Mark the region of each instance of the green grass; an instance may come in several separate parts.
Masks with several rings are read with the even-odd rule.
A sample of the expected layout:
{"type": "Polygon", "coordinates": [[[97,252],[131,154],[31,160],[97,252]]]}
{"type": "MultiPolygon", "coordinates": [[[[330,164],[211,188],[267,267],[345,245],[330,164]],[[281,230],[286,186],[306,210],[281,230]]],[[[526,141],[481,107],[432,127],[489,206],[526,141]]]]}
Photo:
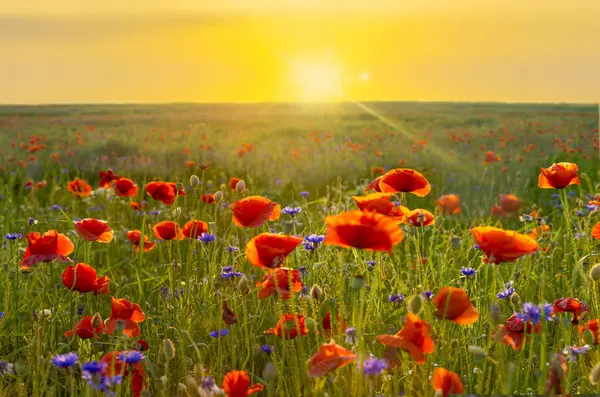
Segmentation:
{"type": "MultiPolygon", "coordinates": [[[[469,394],[544,394],[549,359],[568,346],[585,344],[576,328],[569,323],[570,314],[560,314],[518,352],[492,338],[497,322],[489,308],[497,303],[503,319],[520,310],[522,302],[545,303],[564,297],[578,297],[591,308],[587,320],[600,317],[600,284],[589,279],[589,268],[597,262],[598,248],[589,231],[598,220],[596,213],[575,214],[588,203],[587,195],[600,193],[598,153],[593,144],[598,134],[598,106],[576,105],[544,105],[369,103],[367,110],[351,105],[164,105],[0,107],[0,163],[3,167],[0,213],[1,235],[55,229],[70,236],[76,247],[71,259],[89,264],[112,280],[109,295],[80,294],[66,289],[59,278],[66,264],[55,262],[37,264],[30,273],[20,272],[20,260],[27,243],[25,238],[7,242],[1,252],[0,359],[13,364],[16,372],[0,377],[0,396],[96,395],[80,378],[78,368],[71,374],[53,367],[49,360],[55,355],[77,351],[81,362],[98,359],[106,352],[132,348],[137,338],[104,335],[89,341],[62,337],[80,319],[76,309],[85,304],[84,315],[110,316],[111,297],[127,298],[140,305],[148,317],[141,325],[141,337],[151,345],[145,359],[148,392],[156,396],[197,396],[193,379],[212,374],[218,386],[228,370],[248,370],[253,381],[265,384],[262,396],[398,396],[434,396],[429,379],[437,365],[458,372],[469,394]],[[253,236],[271,230],[295,235],[325,234],[324,216],[357,208],[351,199],[372,179],[370,167],[413,168],[423,173],[434,187],[425,199],[408,194],[404,199],[408,207],[434,210],[437,197],[454,192],[461,197],[463,214],[450,216],[437,213],[435,226],[423,229],[404,226],[405,238],[390,255],[326,246],[307,252],[301,244],[286,260],[286,267],[307,269],[303,282],[308,289],[317,284],[324,292],[320,301],[297,295],[286,302],[274,297],[259,301],[255,285],[265,273],[245,260],[244,247],[253,236]],[[351,364],[332,373],[326,378],[309,378],[306,361],[330,338],[319,328],[324,314],[329,310],[357,329],[358,344],[347,344],[344,333],[332,336],[338,343],[366,358],[370,353],[382,359],[384,349],[375,336],[400,330],[411,297],[447,286],[464,288],[481,315],[475,325],[461,326],[434,318],[432,305],[425,299],[420,316],[431,324],[435,350],[424,365],[416,365],[408,354],[400,351],[400,366],[367,379],[351,364]],[[536,223],[490,216],[490,209],[499,194],[515,193],[523,202],[522,214],[540,208],[553,232],[539,244],[552,249],[509,263],[491,266],[482,261],[482,252],[475,250],[469,228],[485,224],[528,233],[536,223]],[[162,220],[175,220],[181,225],[191,219],[207,221],[216,240],[208,244],[188,240],[159,242],[151,253],[135,254],[124,233],[139,228],[153,239],[151,226],[162,220]],[[227,204],[251,194],[264,195],[284,206],[297,205],[303,207],[294,224],[288,214],[256,230],[235,227],[227,204]],[[88,198],[73,197],[66,189],[67,182],[79,176],[97,188],[99,171],[109,168],[136,181],[140,189],[135,201],[149,201],[144,213],[130,209],[129,200],[96,193],[88,198]],[[556,199],[553,191],[536,188],[539,169],[561,160],[579,163],[582,186],[570,186],[556,199]],[[86,216],[106,220],[116,233],[113,241],[107,245],[82,241],[73,231],[72,220],[86,216]],[[285,313],[304,314],[310,329],[308,335],[287,341],[263,333],[285,313]],[[143,186],[153,179],[175,181],[189,188],[172,206],[165,206],[144,193],[143,186]],[[34,163],[19,145],[34,135],[47,137],[34,163]],[[248,276],[248,283],[218,278],[223,266],[231,266],[248,276]],[[511,280],[520,300],[499,300],[495,295],[511,280]],[[239,195],[224,186],[231,175],[244,179],[247,190],[239,195]],[[226,300],[239,321],[227,327],[221,317],[222,300],[226,300]],[[198,199],[203,193],[223,191],[223,202],[207,206],[198,199]],[[500,163],[482,165],[485,150],[492,150],[503,159],[500,163]],[[47,181],[47,186],[31,192],[23,186],[28,179],[47,181]],[[480,361],[469,352],[469,345],[482,347],[490,358],[480,361]],[[163,341],[173,341],[176,357],[166,360],[163,341]],[[404,304],[390,304],[387,296],[400,293],[407,297],[404,304]],[[470,279],[460,275],[462,265],[478,270],[470,279]],[[231,332],[222,338],[211,338],[209,332],[225,328],[231,332]],[[359,289],[353,279],[358,273],[365,277],[365,285],[359,289]],[[193,173],[203,182],[196,188],[188,187],[193,173]],[[244,144],[254,145],[254,151],[238,156],[244,144]],[[271,356],[260,350],[265,343],[275,347],[271,356]],[[270,361],[277,375],[263,371],[270,361]],[[238,246],[239,252],[227,252],[227,246],[238,246]],[[27,160],[27,168],[18,167],[18,160],[27,160]],[[367,265],[367,260],[377,261],[373,271],[367,265]],[[528,153],[523,152],[530,143],[536,147],[528,153]],[[185,161],[195,161],[196,167],[186,167],[185,161]],[[57,152],[60,164],[50,157],[57,152]],[[176,299],[173,291],[184,290],[176,299]]],[[[598,346],[594,347],[569,366],[563,385],[568,393],[600,393],[587,377],[600,358],[598,346]]],[[[117,391],[118,395],[130,396],[129,379],[117,391]]]]}

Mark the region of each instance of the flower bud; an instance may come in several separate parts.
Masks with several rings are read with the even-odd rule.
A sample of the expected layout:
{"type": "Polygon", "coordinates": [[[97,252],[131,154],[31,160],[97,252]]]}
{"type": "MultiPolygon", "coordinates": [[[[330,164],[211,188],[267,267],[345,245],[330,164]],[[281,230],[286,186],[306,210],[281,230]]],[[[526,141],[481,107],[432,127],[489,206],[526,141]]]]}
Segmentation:
{"type": "Polygon", "coordinates": [[[423,301],[421,296],[419,295],[414,295],[410,300],[408,305],[410,312],[416,315],[418,315],[422,309],[422,305],[423,301]]]}
{"type": "Polygon", "coordinates": [[[239,180],[241,181],[238,181],[235,187],[235,189],[236,193],[240,194],[241,193],[244,191],[246,186],[244,181],[243,180],[239,180]]]}
{"type": "Polygon", "coordinates": [[[461,242],[461,238],[457,236],[452,236],[450,239],[450,241],[452,248],[456,249],[460,248],[461,242]]]}
{"type": "Polygon", "coordinates": [[[517,306],[520,304],[520,297],[516,292],[512,294],[509,299],[512,305],[517,306]]]}
{"type": "Polygon", "coordinates": [[[180,217],[182,211],[180,207],[175,207],[177,208],[173,209],[172,214],[174,218],[179,218],[179,215],[180,217]]]}
{"type": "Polygon", "coordinates": [[[594,337],[593,333],[588,329],[584,331],[583,336],[584,343],[590,345],[594,345],[595,338],[594,337]]]}
{"type": "Polygon", "coordinates": [[[473,355],[474,359],[475,362],[480,364],[484,362],[487,356],[487,354],[484,350],[484,349],[478,346],[469,346],[468,351],[473,355]]]}
{"type": "Polygon", "coordinates": [[[186,385],[182,383],[178,383],[177,390],[178,388],[179,393],[184,394],[182,395],[187,395],[188,393],[188,389],[186,385]]]}
{"type": "Polygon", "coordinates": [[[101,323],[102,323],[102,319],[99,313],[97,311],[93,317],[92,316],[91,323],[93,329],[100,327],[101,323]]]}
{"type": "Polygon", "coordinates": [[[164,340],[163,341],[163,349],[166,360],[169,361],[175,358],[176,350],[173,343],[170,339],[166,339],[164,340]]]}
{"type": "Polygon", "coordinates": [[[322,290],[319,285],[316,284],[312,286],[312,287],[310,290],[310,297],[316,300],[317,301],[322,301],[324,298],[324,294],[322,290]]]}
{"type": "Polygon", "coordinates": [[[268,381],[272,381],[276,379],[277,375],[277,372],[273,362],[269,361],[270,362],[267,362],[263,370],[262,374],[262,378],[268,381]]]}
{"type": "Polygon", "coordinates": [[[600,383],[600,362],[598,363],[597,363],[591,371],[589,377],[589,379],[593,386],[594,385],[598,385],[596,384],[600,383]]]}
{"type": "Polygon", "coordinates": [[[237,285],[237,288],[241,295],[247,295],[250,291],[250,282],[248,278],[244,275],[239,278],[237,285]]]}
{"type": "Polygon", "coordinates": [[[358,290],[359,289],[363,288],[365,284],[365,280],[363,275],[361,274],[357,274],[352,277],[350,284],[351,288],[358,290]]]}
{"type": "Polygon", "coordinates": [[[200,184],[200,180],[197,175],[192,175],[190,178],[190,184],[192,187],[196,187],[200,184]]]}
{"type": "MultiPolygon", "coordinates": [[[[305,322],[305,326],[308,328],[311,333],[315,333],[317,330],[317,325],[313,318],[306,318],[305,322]]],[[[291,325],[291,329],[287,331],[291,331],[295,326],[295,323],[291,321],[288,321],[285,323],[291,325]]]]}
{"type": "Polygon", "coordinates": [[[214,197],[215,203],[219,203],[223,198],[223,193],[221,191],[217,191],[214,195],[214,197]]]}
{"type": "Polygon", "coordinates": [[[599,281],[600,279],[600,263],[598,263],[593,266],[590,271],[590,276],[593,281],[599,281]]]}

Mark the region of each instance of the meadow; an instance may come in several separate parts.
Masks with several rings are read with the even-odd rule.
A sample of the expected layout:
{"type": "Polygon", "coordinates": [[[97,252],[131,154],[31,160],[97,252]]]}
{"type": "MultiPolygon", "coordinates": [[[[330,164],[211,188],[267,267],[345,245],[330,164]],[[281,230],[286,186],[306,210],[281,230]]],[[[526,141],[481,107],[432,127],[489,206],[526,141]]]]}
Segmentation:
{"type": "Polygon", "coordinates": [[[446,396],[452,394],[600,394],[600,359],[598,328],[600,309],[599,221],[600,189],[598,106],[473,103],[349,103],[345,104],[117,105],[0,106],[0,226],[3,238],[0,307],[0,396],[247,396],[446,396]]]}

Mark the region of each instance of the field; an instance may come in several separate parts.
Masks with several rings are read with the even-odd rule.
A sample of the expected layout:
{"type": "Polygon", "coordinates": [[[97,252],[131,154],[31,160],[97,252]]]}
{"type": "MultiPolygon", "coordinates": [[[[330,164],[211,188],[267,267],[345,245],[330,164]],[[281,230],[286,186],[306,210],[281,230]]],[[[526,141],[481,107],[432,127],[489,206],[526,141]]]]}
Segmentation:
{"type": "Polygon", "coordinates": [[[354,104],[142,105],[78,105],[0,108],[1,226],[3,237],[0,307],[0,396],[134,395],[139,396],[256,396],[428,396],[454,394],[600,394],[598,318],[600,314],[600,269],[598,255],[600,188],[598,106],[422,103],[359,103],[354,104]],[[552,189],[538,187],[540,170],[562,162],[577,164],[579,181],[561,176],[552,189]],[[55,229],[60,235],[35,236],[55,229]],[[454,195],[458,196],[460,212],[453,205],[454,195]],[[519,232],[508,234],[486,226],[519,232]]]}

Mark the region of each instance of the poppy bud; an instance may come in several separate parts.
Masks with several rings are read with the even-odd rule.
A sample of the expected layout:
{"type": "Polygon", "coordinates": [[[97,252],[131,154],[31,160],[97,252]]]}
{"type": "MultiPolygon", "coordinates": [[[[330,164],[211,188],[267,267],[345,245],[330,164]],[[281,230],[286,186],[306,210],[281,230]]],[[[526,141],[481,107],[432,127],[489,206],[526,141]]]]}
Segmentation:
{"type": "Polygon", "coordinates": [[[502,315],[500,307],[496,304],[492,304],[490,307],[490,318],[492,325],[496,325],[501,323],[503,319],[502,320],[502,315]]]}
{"type": "Polygon", "coordinates": [[[204,164],[199,164],[198,167],[199,169],[203,170],[203,171],[208,169],[209,167],[209,165],[207,164],[202,163],[204,164]]]}
{"type": "Polygon", "coordinates": [[[195,377],[191,376],[187,376],[184,381],[186,386],[189,390],[198,390],[200,386],[198,383],[198,382],[195,377]]]}
{"type": "Polygon", "coordinates": [[[92,328],[96,329],[96,328],[100,327],[101,323],[102,323],[102,319],[99,313],[97,311],[93,317],[92,316],[91,322],[92,328]]]}
{"type": "Polygon", "coordinates": [[[188,394],[188,389],[186,385],[182,383],[178,383],[177,389],[181,394],[186,395],[188,394]]]}
{"type": "Polygon", "coordinates": [[[512,305],[517,306],[520,304],[520,297],[516,292],[512,294],[511,294],[509,299],[512,305]]]}
{"type": "Polygon", "coordinates": [[[166,360],[169,361],[175,358],[176,351],[173,343],[170,339],[167,339],[163,340],[163,349],[165,356],[166,360]]]}
{"type": "Polygon", "coordinates": [[[600,263],[598,263],[593,266],[590,271],[590,275],[591,279],[595,281],[599,281],[600,279],[600,263]]]}
{"type": "Polygon", "coordinates": [[[283,230],[285,234],[292,234],[294,229],[294,222],[290,221],[288,221],[283,224],[283,230]]]}
{"type": "Polygon", "coordinates": [[[268,381],[272,381],[276,379],[277,373],[276,369],[273,363],[274,362],[268,361],[270,362],[267,362],[263,370],[262,374],[262,378],[268,381]]]}
{"type": "Polygon", "coordinates": [[[598,384],[600,381],[600,362],[598,363],[597,363],[591,371],[589,377],[590,382],[594,385],[598,384]]]}
{"type": "Polygon", "coordinates": [[[219,203],[223,198],[223,193],[221,191],[217,191],[214,195],[214,199],[215,203],[219,203]]]}
{"type": "Polygon", "coordinates": [[[363,288],[365,284],[365,280],[363,275],[361,274],[357,274],[352,277],[350,284],[351,288],[358,290],[359,289],[363,288]]]}
{"type": "Polygon", "coordinates": [[[419,295],[415,295],[410,299],[408,307],[409,307],[410,312],[411,312],[416,315],[420,313],[422,306],[423,300],[422,302],[422,297],[419,295]]]}
{"type": "Polygon", "coordinates": [[[456,249],[460,248],[461,242],[461,238],[456,236],[452,236],[450,239],[450,241],[452,248],[456,249]]]}
{"type": "Polygon", "coordinates": [[[319,285],[315,284],[310,290],[310,296],[317,301],[321,301],[324,297],[323,291],[322,290],[319,285]]]}
{"type": "Polygon", "coordinates": [[[484,350],[484,349],[478,346],[469,346],[468,351],[473,355],[475,362],[480,364],[484,362],[487,356],[487,354],[484,350]]]}
{"type": "Polygon", "coordinates": [[[592,345],[594,344],[594,340],[595,340],[593,333],[588,329],[584,331],[583,335],[583,339],[585,343],[585,344],[592,345]]]}
{"type": "Polygon", "coordinates": [[[240,293],[244,295],[247,295],[250,291],[250,283],[248,278],[244,275],[239,278],[239,280],[237,284],[237,288],[240,293]]]}
{"type": "Polygon", "coordinates": [[[235,187],[236,193],[240,194],[241,193],[245,190],[245,182],[243,180],[239,180],[241,181],[238,181],[235,187]]]}
{"type": "Polygon", "coordinates": [[[50,321],[51,315],[52,317],[52,312],[48,309],[44,309],[40,311],[39,311],[37,315],[40,320],[45,320],[50,321]]]}
{"type": "Polygon", "coordinates": [[[196,175],[192,175],[190,178],[190,184],[192,187],[196,187],[200,184],[200,180],[196,175]]]}
{"type": "MultiPolygon", "coordinates": [[[[306,318],[305,321],[305,325],[309,330],[311,333],[315,333],[317,330],[317,325],[315,321],[311,318],[306,318]]],[[[290,321],[286,321],[286,326],[290,326],[290,329],[288,329],[288,332],[292,330],[295,326],[294,322],[290,321]]]]}
{"type": "Polygon", "coordinates": [[[152,395],[150,391],[146,389],[145,389],[141,391],[140,396],[141,397],[151,397],[152,395]]]}
{"type": "Polygon", "coordinates": [[[182,211],[180,207],[176,207],[173,211],[172,214],[174,218],[178,218],[181,214],[182,211]]]}

